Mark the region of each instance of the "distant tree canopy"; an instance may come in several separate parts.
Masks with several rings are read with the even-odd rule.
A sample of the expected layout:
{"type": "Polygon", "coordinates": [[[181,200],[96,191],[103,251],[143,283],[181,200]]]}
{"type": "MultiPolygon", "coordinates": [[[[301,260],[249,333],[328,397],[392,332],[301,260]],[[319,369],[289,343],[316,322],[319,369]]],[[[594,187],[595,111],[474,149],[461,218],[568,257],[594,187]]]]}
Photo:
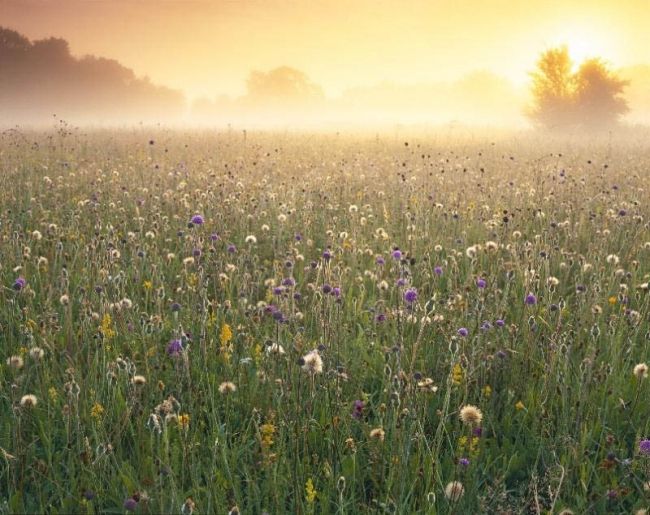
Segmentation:
{"type": "Polygon", "coordinates": [[[628,82],[618,77],[614,72],[610,71],[602,60],[595,58],[584,61],[575,71],[567,47],[549,49],[542,54],[537,63],[537,68],[531,75],[533,80],[532,85],[533,104],[527,114],[537,125],[551,129],[564,129],[574,127],[589,129],[601,129],[614,127],[620,120],[621,116],[628,111],[628,105],[622,94],[628,82]]]}
{"type": "Polygon", "coordinates": [[[170,89],[153,85],[147,78],[137,78],[133,71],[114,60],[91,56],[76,58],[70,54],[68,43],[64,39],[52,38],[32,42],[18,32],[0,27],[0,118],[5,120],[42,121],[55,114],[74,119],[89,119],[93,121],[114,120],[168,119],[180,114],[184,106],[184,99],[181,93],[170,89]]]}
{"type": "Polygon", "coordinates": [[[324,95],[321,87],[311,81],[305,73],[297,69],[285,65],[265,72],[259,71],[252,71],[247,80],[247,99],[253,103],[295,105],[315,103],[324,99],[324,95]]]}

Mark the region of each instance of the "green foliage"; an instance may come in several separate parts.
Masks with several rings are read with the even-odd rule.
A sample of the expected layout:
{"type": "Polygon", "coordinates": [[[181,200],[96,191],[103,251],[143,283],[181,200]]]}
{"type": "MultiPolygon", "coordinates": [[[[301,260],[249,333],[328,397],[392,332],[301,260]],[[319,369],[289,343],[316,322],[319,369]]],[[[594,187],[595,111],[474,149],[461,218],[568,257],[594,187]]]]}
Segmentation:
{"type": "Polygon", "coordinates": [[[650,251],[647,144],[631,138],[613,142],[478,138],[471,141],[419,138],[406,145],[382,138],[262,134],[125,131],[84,133],[64,128],[55,133],[5,132],[0,142],[0,288],[0,484],[2,513],[122,513],[130,500],[138,513],[224,513],[236,506],[243,513],[556,513],[567,507],[578,513],[628,513],[647,505],[650,458],[640,453],[639,442],[650,434],[647,404],[649,381],[637,365],[648,360],[650,251]],[[460,409],[471,404],[482,411],[480,428],[461,423],[460,409]],[[462,483],[463,495],[455,500],[445,494],[453,480],[462,483]],[[405,301],[406,288],[417,289],[416,301],[405,301]],[[204,223],[187,225],[196,213],[204,223]]]}

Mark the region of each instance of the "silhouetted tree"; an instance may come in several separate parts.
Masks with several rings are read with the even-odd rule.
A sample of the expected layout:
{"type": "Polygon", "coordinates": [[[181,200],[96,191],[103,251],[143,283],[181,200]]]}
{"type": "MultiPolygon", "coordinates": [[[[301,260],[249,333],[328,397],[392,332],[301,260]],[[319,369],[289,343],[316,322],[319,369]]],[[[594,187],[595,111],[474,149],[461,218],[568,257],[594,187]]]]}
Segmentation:
{"type": "Polygon", "coordinates": [[[320,87],[309,80],[305,73],[292,67],[282,66],[266,72],[258,71],[252,71],[247,80],[247,99],[254,103],[271,104],[280,103],[284,105],[292,105],[309,103],[323,99],[324,95],[320,87]]]}
{"type": "Polygon", "coordinates": [[[92,56],[77,58],[71,55],[67,40],[52,38],[32,42],[17,32],[0,27],[0,118],[4,121],[21,121],[36,122],[49,120],[54,113],[77,120],[84,119],[92,121],[134,121],[144,119],[169,119],[180,114],[184,106],[183,94],[170,89],[154,85],[146,78],[138,78],[133,71],[123,66],[118,61],[92,56]]]}
{"type": "Polygon", "coordinates": [[[574,72],[574,65],[570,58],[568,50],[566,46],[548,50],[541,55],[535,71],[531,74],[533,103],[527,114],[537,125],[551,129],[562,129],[576,127],[595,129],[607,128],[616,125],[627,110],[627,103],[621,95],[627,82],[619,78],[609,70],[601,59],[588,59],[574,72]]]}

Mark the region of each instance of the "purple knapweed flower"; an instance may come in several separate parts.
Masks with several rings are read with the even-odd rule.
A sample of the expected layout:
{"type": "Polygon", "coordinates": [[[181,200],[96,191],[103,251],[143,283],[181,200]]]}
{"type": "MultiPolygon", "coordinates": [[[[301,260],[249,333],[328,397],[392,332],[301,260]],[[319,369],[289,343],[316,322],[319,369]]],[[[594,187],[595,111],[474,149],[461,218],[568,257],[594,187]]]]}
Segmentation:
{"type": "Polygon", "coordinates": [[[322,257],[325,261],[329,261],[332,257],[332,254],[330,250],[328,249],[327,249],[322,253],[322,257]]]}
{"type": "Polygon", "coordinates": [[[384,256],[377,256],[375,260],[375,261],[378,266],[383,266],[385,263],[385,259],[382,257],[384,256]]]}
{"type": "Polygon", "coordinates": [[[391,256],[392,254],[393,259],[397,260],[401,260],[402,256],[402,252],[398,249],[396,249],[392,252],[391,256]]]}
{"type": "Polygon", "coordinates": [[[415,302],[416,301],[418,296],[417,291],[415,288],[410,288],[405,291],[404,295],[404,299],[407,303],[411,304],[415,302]]]}
{"type": "Polygon", "coordinates": [[[457,334],[462,337],[467,337],[469,333],[468,329],[463,327],[462,327],[457,330],[457,334]]]}
{"type": "Polygon", "coordinates": [[[498,319],[495,321],[495,325],[500,328],[501,328],[505,326],[505,321],[502,319],[498,319]]]}
{"type": "Polygon", "coordinates": [[[21,276],[16,279],[13,285],[13,289],[16,291],[20,291],[25,287],[27,283],[25,279],[21,276]]]}
{"type": "Polygon", "coordinates": [[[649,456],[650,456],[650,439],[644,439],[640,441],[639,446],[639,452],[644,455],[649,456]]]}
{"type": "Polygon", "coordinates": [[[181,339],[174,339],[169,342],[166,350],[168,355],[172,357],[177,357],[182,353],[183,349],[183,345],[181,339]]]}
{"type": "Polygon", "coordinates": [[[228,244],[227,251],[232,254],[235,253],[236,253],[237,250],[235,245],[231,244],[229,246],[228,244]]]}
{"type": "Polygon", "coordinates": [[[537,304],[537,298],[534,294],[530,293],[525,297],[525,304],[528,305],[533,305],[537,304]]]}
{"type": "Polygon", "coordinates": [[[365,406],[364,402],[360,400],[355,400],[353,404],[353,406],[352,417],[358,420],[363,416],[363,410],[365,406]]]}
{"type": "Polygon", "coordinates": [[[332,291],[332,286],[327,283],[322,286],[322,292],[327,295],[328,293],[329,295],[332,291]]]}
{"type": "Polygon", "coordinates": [[[471,461],[467,458],[460,458],[458,462],[461,466],[465,467],[469,466],[470,462],[471,461]]]}
{"type": "Polygon", "coordinates": [[[441,276],[443,274],[443,270],[442,267],[438,266],[437,266],[435,267],[434,268],[434,272],[437,276],[441,276]]]}
{"type": "Polygon", "coordinates": [[[191,219],[191,223],[195,225],[202,225],[204,222],[204,217],[199,214],[195,214],[191,219]]]}
{"type": "Polygon", "coordinates": [[[132,497],[125,500],[123,506],[127,511],[135,511],[138,505],[138,502],[132,497]]]}
{"type": "Polygon", "coordinates": [[[477,287],[481,289],[482,289],[486,288],[487,284],[487,282],[482,278],[478,278],[476,282],[477,287]]]}

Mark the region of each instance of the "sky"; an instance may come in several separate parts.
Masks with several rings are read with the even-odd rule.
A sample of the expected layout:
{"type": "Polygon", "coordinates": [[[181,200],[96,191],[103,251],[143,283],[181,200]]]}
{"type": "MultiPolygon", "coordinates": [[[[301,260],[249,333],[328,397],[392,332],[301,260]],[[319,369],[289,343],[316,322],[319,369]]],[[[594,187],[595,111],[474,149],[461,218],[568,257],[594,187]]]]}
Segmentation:
{"type": "Polygon", "coordinates": [[[323,88],[326,95],[334,97],[351,88],[388,82],[412,84],[456,80],[475,70],[487,70],[523,87],[541,51],[565,42],[576,59],[597,55],[606,59],[614,68],[650,63],[650,0],[396,0],[59,0],[0,0],[0,24],[18,31],[33,39],[55,36],[68,39],[73,55],[92,54],[114,58],[140,75],[150,76],[153,82],[180,89],[191,98],[206,96],[212,98],[221,94],[236,96],[244,93],[246,78],[252,69],[267,70],[284,64],[300,69],[323,88]]]}

